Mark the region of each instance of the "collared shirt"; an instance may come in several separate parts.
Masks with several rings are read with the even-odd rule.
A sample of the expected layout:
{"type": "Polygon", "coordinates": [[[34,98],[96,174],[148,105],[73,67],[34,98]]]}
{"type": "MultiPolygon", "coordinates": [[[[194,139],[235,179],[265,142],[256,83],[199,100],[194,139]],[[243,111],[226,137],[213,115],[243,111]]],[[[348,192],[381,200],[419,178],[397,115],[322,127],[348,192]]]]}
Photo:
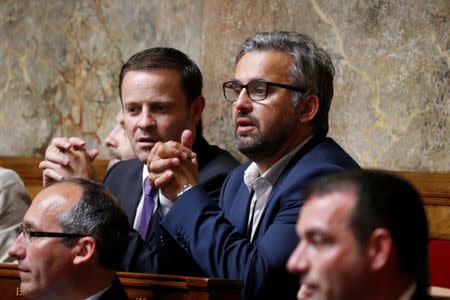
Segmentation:
{"type": "Polygon", "coordinates": [[[261,176],[259,170],[255,162],[251,163],[244,173],[244,181],[250,193],[253,189],[254,193],[250,204],[248,226],[252,224],[250,241],[251,239],[252,241],[262,215],[264,211],[271,192],[273,187],[280,175],[291,159],[313,136],[310,136],[306,139],[294,149],[283,157],[265,172],[261,176]]]}
{"type": "MultiPolygon", "coordinates": [[[[141,177],[142,191],[139,203],[137,207],[133,227],[136,230],[138,230],[142,214],[142,212],[144,201],[144,183],[145,179],[149,176],[149,173],[146,165],[143,166],[142,179],[141,177]]],[[[164,206],[160,204],[156,195],[155,195],[153,211],[153,214],[160,205],[164,211],[164,206]]],[[[166,200],[169,201],[170,203],[170,200],[166,200]]]]}
{"type": "Polygon", "coordinates": [[[414,283],[407,288],[399,298],[398,300],[410,300],[412,297],[416,289],[416,284],[414,283]]]}
{"type": "Polygon", "coordinates": [[[99,299],[101,295],[113,285],[109,285],[109,286],[93,295],[85,299],[88,300],[95,300],[99,299]]]}

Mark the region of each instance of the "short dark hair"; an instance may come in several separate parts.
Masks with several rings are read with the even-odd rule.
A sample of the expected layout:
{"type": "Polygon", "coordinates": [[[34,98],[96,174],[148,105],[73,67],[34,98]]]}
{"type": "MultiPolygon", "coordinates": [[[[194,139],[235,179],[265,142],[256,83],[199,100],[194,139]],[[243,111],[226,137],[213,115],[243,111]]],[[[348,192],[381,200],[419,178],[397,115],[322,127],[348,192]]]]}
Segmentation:
{"type": "MultiPolygon", "coordinates": [[[[117,270],[127,247],[129,227],[127,217],[119,205],[115,197],[102,185],[92,181],[78,178],[61,181],[77,185],[82,188],[82,194],[80,199],[72,209],[61,216],[59,222],[64,232],[73,233],[78,233],[91,236],[95,239],[98,251],[99,263],[104,269],[117,270]]],[[[66,243],[72,242],[69,238],[66,243]]]]}
{"type": "Polygon", "coordinates": [[[187,101],[189,105],[202,94],[203,83],[201,71],[195,62],[190,59],[185,53],[173,48],[155,47],[138,52],[129,58],[126,63],[122,66],[119,79],[119,91],[120,99],[122,100],[121,88],[123,80],[127,72],[132,71],[145,71],[150,72],[156,69],[171,69],[176,70],[181,74],[182,87],[186,95],[187,101]]]}
{"type": "Polygon", "coordinates": [[[313,196],[318,196],[338,191],[353,191],[356,198],[356,203],[350,221],[350,226],[361,248],[365,246],[373,231],[378,228],[386,228],[392,237],[394,248],[397,254],[399,271],[404,274],[413,275],[418,281],[418,288],[422,291],[428,287],[428,225],[424,207],[420,196],[413,186],[405,180],[391,173],[378,170],[359,170],[357,171],[346,171],[325,176],[314,182],[305,192],[305,199],[309,199],[313,196]]]}
{"type": "MultiPolygon", "coordinates": [[[[306,35],[295,32],[278,31],[274,32],[258,32],[249,37],[239,48],[236,57],[236,65],[246,53],[253,51],[260,51],[273,50],[287,53],[293,57],[294,63],[289,71],[290,80],[292,85],[306,89],[311,94],[317,95],[319,100],[319,111],[314,121],[319,132],[326,135],[329,127],[328,122],[328,116],[333,95],[333,80],[335,72],[331,59],[327,52],[317,46],[313,39],[306,35]]],[[[295,105],[303,96],[297,92],[293,92],[293,101],[295,105]]]]}

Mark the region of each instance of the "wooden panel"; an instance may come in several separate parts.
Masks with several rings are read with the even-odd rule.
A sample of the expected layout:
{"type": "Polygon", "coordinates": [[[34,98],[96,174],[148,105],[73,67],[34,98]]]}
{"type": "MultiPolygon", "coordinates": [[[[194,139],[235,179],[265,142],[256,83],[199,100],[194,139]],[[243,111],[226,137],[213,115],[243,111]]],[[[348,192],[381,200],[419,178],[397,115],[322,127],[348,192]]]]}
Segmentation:
{"type": "MultiPolygon", "coordinates": [[[[175,276],[170,275],[145,274],[122,272],[118,272],[117,274],[128,294],[130,300],[148,300],[152,299],[165,300],[213,300],[240,299],[241,281],[235,280],[227,280],[211,278],[175,276]]],[[[28,299],[20,295],[20,279],[16,265],[12,265],[0,264],[0,293],[2,300],[23,299],[28,299]]]]}
{"type": "Polygon", "coordinates": [[[450,173],[439,173],[417,172],[393,172],[403,177],[413,184],[420,193],[425,205],[429,226],[430,238],[450,240],[450,173]]]}
{"type": "Polygon", "coordinates": [[[450,206],[450,173],[440,173],[418,172],[394,172],[403,177],[412,183],[417,189],[420,193],[423,199],[425,204],[430,205],[441,205],[450,206]]]}

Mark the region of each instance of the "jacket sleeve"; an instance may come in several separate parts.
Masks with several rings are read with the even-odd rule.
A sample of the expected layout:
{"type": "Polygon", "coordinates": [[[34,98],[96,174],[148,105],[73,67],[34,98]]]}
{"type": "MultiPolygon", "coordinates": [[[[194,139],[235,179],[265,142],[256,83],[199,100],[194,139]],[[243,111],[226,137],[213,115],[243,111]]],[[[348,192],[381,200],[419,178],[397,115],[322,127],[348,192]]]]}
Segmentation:
{"type": "Polygon", "coordinates": [[[170,211],[162,221],[162,225],[177,242],[189,253],[208,276],[242,280],[244,284],[244,298],[252,299],[257,297],[263,293],[265,289],[270,289],[278,273],[285,273],[285,263],[298,242],[295,231],[295,224],[300,205],[299,194],[293,195],[285,194],[269,228],[252,244],[246,236],[238,232],[234,225],[230,223],[224,215],[223,211],[216,202],[209,198],[207,193],[199,187],[194,187],[180,197],[170,211]]]}

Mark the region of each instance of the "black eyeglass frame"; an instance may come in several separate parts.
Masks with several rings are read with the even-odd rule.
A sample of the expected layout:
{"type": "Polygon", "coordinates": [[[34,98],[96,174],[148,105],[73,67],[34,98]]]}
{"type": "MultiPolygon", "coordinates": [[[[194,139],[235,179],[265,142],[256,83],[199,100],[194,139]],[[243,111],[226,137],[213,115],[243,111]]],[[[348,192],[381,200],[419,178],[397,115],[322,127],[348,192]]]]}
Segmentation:
{"type": "Polygon", "coordinates": [[[256,102],[262,101],[266,99],[268,94],[268,91],[270,86],[274,86],[294,91],[299,92],[303,95],[301,96],[304,97],[310,92],[306,89],[290,85],[283,84],[279,83],[276,83],[260,79],[256,79],[249,82],[245,85],[241,84],[239,81],[235,80],[228,81],[223,83],[223,92],[225,100],[229,102],[235,102],[242,91],[245,88],[247,95],[251,101],[256,102]],[[255,100],[251,97],[247,87],[254,82],[264,83],[266,85],[265,96],[261,99],[255,100]],[[240,88],[239,94],[237,96],[235,100],[229,100],[227,97],[226,92],[226,88],[230,89],[232,88],[225,86],[228,84],[233,84],[231,83],[238,84],[239,84],[240,88]]]}
{"type": "Polygon", "coordinates": [[[20,225],[20,231],[22,234],[23,232],[25,239],[28,234],[30,241],[32,237],[44,237],[65,238],[71,238],[84,237],[89,235],[78,233],[73,233],[57,232],[37,231],[33,231],[26,229],[24,229],[23,225],[20,225]]]}

